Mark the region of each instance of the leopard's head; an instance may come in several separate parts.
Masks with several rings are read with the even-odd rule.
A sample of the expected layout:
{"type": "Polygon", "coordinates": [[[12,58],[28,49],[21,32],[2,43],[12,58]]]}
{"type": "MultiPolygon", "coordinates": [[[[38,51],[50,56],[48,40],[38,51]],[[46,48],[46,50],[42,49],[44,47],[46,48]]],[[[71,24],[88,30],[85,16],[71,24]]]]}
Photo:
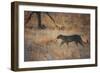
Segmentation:
{"type": "Polygon", "coordinates": [[[60,34],[60,35],[57,36],[57,39],[60,39],[64,36],[60,34]]]}

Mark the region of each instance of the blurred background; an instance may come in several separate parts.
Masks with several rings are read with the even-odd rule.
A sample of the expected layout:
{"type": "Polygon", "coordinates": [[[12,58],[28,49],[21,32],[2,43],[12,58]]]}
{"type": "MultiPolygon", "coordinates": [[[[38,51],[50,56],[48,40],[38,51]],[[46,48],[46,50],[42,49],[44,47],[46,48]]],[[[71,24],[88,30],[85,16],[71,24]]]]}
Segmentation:
{"type": "Polygon", "coordinates": [[[72,13],[68,13],[50,12],[40,12],[24,11],[24,29],[25,27],[24,34],[25,34],[24,41],[24,60],[27,61],[38,61],[51,60],[55,60],[72,59],[81,59],[90,58],[90,26],[90,14],[86,14],[72,13]],[[79,44],[78,43],[78,47],[75,43],[76,42],[70,42],[68,46],[65,42],[61,47],[60,45],[62,40],[61,39],[57,39],[57,35],[58,37],[60,34],[68,36],[76,34],[78,35],[82,38],[84,45],[84,47],[79,44]]]}

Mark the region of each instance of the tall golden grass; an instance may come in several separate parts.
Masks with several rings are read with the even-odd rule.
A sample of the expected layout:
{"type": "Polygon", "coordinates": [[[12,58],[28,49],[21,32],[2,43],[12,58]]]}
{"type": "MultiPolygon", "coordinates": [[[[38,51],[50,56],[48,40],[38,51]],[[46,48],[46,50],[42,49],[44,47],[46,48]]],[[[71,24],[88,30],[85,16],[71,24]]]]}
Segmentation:
{"type": "MultiPolygon", "coordinates": [[[[63,13],[50,13],[50,14],[54,19],[55,20],[57,25],[62,26],[64,26],[64,29],[62,30],[58,29],[55,27],[55,23],[52,22],[48,16],[43,13],[42,16],[42,24],[45,24],[46,25],[46,29],[38,29],[37,27],[38,25],[36,21],[37,21],[37,18],[35,14],[33,14],[30,20],[26,25],[25,23],[24,37],[25,35],[24,40],[24,46],[25,44],[24,52],[25,56],[24,54],[24,60],[27,61],[33,61],[56,60],[73,59],[77,59],[90,58],[90,43],[88,42],[87,44],[87,39],[89,41],[90,41],[90,24],[89,17],[90,17],[87,13],[86,15],[84,14],[79,14],[63,13]],[[62,40],[58,39],[57,38],[58,34],[59,36],[60,34],[67,35],[71,35],[76,34],[80,35],[83,41],[86,42],[86,43],[83,44],[86,46],[82,47],[79,43],[78,46],[73,42],[70,42],[69,45],[63,44],[62,46],[60,45],[62,40]],[[31,27],[33,28],[28,28],[31,27]]],[[[26,10],[25,18],[27,16],[29,16],[26,10]]],[[[26,18],[25,20],[27,20],[26,18]]]]}

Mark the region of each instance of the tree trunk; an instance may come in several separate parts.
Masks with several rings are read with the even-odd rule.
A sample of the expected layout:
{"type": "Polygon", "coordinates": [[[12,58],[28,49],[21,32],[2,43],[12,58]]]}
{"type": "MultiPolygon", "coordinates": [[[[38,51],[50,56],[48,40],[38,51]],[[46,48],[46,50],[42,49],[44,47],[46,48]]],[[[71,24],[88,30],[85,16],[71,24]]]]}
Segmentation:
{"type": "Polygon", "coordinates": [[[41,21],[41,12],[37,12],[36,15],[37,13],[38,23],[38,27],[41,28],[41,24],[42,26],[41,21]]]}

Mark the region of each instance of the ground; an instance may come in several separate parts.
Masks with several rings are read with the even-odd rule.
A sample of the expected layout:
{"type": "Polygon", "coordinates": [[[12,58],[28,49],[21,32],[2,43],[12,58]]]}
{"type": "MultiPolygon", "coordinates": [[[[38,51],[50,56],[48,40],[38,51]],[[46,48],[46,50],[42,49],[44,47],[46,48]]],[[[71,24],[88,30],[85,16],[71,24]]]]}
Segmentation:
{"type": "MultiPolygon", "coordinates": [[[[90,15],[88,14],[83,14],[67,13],[49,13],[50,16],[54,19],[55,23],[49,18],[49,16],[42,12],[41,15],[41,23],[47,27],[44,29],[39,29],[38,26],[38,21],[36,13],[33,13],[30,19],[26,24],[25,22],[24,39],[24,61],[37,61],[54,60],[59,60],[76,59],[83,59],[90,58],[90,42],[89,44],[90,38],[90,15]],[[67,44],[60,45],[62,40],[58,39],[57,38],[58,34],[59,36],[60,34],[67,35],[65,36],[70,35],[76,34],[80,35],[83,41],[84,47],[79,44],[78,43],[78,47],[74,42],[70,42],[68,46],[67,44]]],[[[26,11],[25,12],[25,20],[26,22],[28,18],[31,13],[32,12],[26,11]]]]}

